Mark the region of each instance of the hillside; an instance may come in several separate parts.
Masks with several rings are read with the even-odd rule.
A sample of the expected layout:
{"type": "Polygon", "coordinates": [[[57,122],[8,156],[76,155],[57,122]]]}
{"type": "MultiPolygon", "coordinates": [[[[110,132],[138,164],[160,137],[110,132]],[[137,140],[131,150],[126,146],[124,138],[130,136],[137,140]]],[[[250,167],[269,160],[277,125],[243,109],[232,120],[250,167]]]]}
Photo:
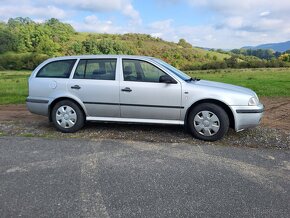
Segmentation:
{"type": "Polygon", "coordinates": [[[77,53],[86,54],[93,54],[106,53],[114,54],[114,53],[152,56],[160,58],[177,67],[182,68],[188,65],[200,66],[206,63],[217,61],[222,61],[226,58],[230,58],[230,55],[212,51],[207,51],[203,49],[194,47],[183,39],[180,39],[178,43],[170,42],[144,34],[131,33],[122,35],[118,34],[108,34],[86,33],[76,33],[71,39],[67,50],[72,46],[81,42],[84,47],[84,50],[77,53]],[[104,45],[108,49],[103,49],[104,45]]]}
{"type": "Polygon", "coordinates": [[[130,33],[126,34],[104,34],[76,32],[70,24],[63,23],[56,19],[52,18],[43,23],[37,23],[28,18],[19,18],[9,19],[7,23],[0,22],[0,70],[16,70],[25,69],[30,70],[34,68],[42,61],[50,57],[70,55],[95,54],[119,54],[140,55],[153,56],[162,59],[176,67],[183,70],[206,69],[232,68],[249,67],[277,67],[285,65],[277,60],[265,61],[258,58],[246,57],[242,54],[237,55],[230,52],[207,50],[200,48],[194,47],[183,39],[180,39],[178,43],[170,42],[145,34],[130,33]]]}
{"type": "Polygon", "coordinates": [[[290,50],[290,41],[285,41],[287,42],[273,43],[263,44],[256,46],[246,46],[242,48],[244,49],[271,49],[278,52],[284,52],[288,50],[290,50]]]}
{"type": "Polygon", "coordinates": [[[86,33],[76,32],[71,25],[61,22],[54,18],[48,20],[44,23],[37,23],[28,18],[16,18],[9,19],[7,23],[0,23],[0,68],[9,69],[31,69],[40,61],[49,57],[68,55],[95,54],[119,54],[142,55],[152,56],[160,58],[179,68],[190,68],[202,66],[204,64],[216,61],[222,61],[226,58],[230,58],[230,55],[202,49],[194,47],[183,39],[180,39],[178,43],[170,42],[144,34],[108,34],[86,33]]]}

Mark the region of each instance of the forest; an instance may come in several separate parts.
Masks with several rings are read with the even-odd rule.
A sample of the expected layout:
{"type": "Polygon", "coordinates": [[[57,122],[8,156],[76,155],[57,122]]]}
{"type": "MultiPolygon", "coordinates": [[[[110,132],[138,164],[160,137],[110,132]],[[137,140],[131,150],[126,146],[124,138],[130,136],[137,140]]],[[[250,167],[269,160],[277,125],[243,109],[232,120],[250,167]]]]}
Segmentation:
{"type": "Polygon", "coordinates": [[[20,18],[11,18],[6,22],[0,22],[0,70],[32,70],[41,62],[50,57],[70,55],[97,54],[117,54],[140,55],[152,56],[160,58],[180,69],[185,70],[214,69],[239,68],[286,67],[290,65],[290,52],[278,53],[271,50],[265,50],[235,49],[230,51],[216,50],[206,50],[201,48],[195,47],[181,38],[177,43],[165,41],[147,34],[138,34],[134,33],[122,34],[106,34],[77,32],[71,25],[52,18],[42,23],[35,22],[29,18],[20,18]]]}

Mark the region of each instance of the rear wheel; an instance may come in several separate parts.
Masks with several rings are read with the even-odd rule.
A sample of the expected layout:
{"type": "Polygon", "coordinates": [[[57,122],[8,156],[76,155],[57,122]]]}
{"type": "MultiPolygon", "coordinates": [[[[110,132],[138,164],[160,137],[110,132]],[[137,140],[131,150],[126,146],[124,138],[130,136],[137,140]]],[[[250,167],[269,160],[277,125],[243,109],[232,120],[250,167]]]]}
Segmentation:
{"type": "Polygon", "coordinates": [[[191,112],[190,112],[188,120],[188,124],[190,131],[193,135],[195,137],[202,140],[211,141],[215,141],[221,139],[227,132],[229,128],[229,119],[227,114],[224,109],[219,106],[215,104],[209,103],[205,103],[195,106],[191,112]]]}
{"type": "Polygon", "coordinates": [[[56,128],[62,132],[66,133],[70,133],[75,132],[82,128],[84,124],[84,115],[82,111],[77,104],[69,100],[64,100],[59,102],[53,107],[52,112],[52,120],[56,128]]]}

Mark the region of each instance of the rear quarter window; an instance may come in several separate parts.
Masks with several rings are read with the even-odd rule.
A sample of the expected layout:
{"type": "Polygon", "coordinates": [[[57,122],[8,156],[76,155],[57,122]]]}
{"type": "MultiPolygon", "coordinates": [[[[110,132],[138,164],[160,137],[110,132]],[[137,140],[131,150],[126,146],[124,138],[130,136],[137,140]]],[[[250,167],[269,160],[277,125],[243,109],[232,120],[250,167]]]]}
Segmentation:
{"type": "Polygon", "coordinates": [[[72,59],[74,60],[62,60],[50,62],[40,69],[36,76],[36,77],[49,78],[69,78],[71,71],[76,61],[76,59],[72,59]]]}

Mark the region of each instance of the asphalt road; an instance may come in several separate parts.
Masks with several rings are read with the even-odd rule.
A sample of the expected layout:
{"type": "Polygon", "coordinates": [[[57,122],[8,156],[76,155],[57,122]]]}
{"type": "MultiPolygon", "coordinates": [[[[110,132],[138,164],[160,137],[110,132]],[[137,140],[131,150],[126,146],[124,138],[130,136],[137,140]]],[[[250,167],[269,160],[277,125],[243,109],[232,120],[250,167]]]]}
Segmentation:
{"type": "Polygon", "coordinates": [[[73,139],[69,140],[54,139],[0,137],[0,217],[152,217],[289,217],[290,211],[290,150],[257,149],[247,148],[225,147],[205,145],[196,146],[184,144],[159,144],[136,142],[103,140],[95,141],[73,139]]]}

